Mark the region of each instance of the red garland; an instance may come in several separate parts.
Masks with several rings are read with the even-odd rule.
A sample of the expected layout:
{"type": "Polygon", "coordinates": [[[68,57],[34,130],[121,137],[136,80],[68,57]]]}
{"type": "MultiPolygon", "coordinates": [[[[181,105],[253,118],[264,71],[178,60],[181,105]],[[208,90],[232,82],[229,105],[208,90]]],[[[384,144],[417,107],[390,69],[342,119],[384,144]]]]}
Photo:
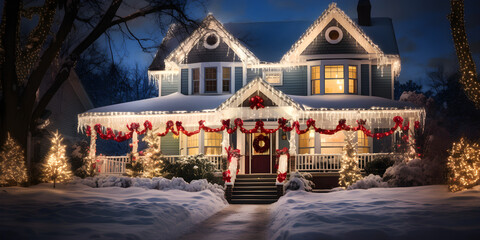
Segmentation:
{"type": "Polygon", "coordinates": [[[270,140],[268,136],[264,135],[260,135],[256,137],[253,142],[253,146],[256,152],[261,153],[263,153],[267,151],[270,147],[270,140]],[[262,147],[258,144],[262,141],[264,142],[264,146],[262,147]]]}
{"type": "MultiPolygon", "coordinates": [[[[304,134],[311,128],[315,129],[315,132],[322,134],[332,135],[342,130],[351,131],[363,131],[367,136],[379,139],[393,134],[396,129],[400,127],[401,130],[408,131],[410,127],[409,124],[402,126],[403,122],[403,117],[397,116],[393,118],[395,125],[389,131],[381,133],[372,133],[372,131],[365,128],[366,121],[361,119],[357,120],[358,127],[352,127],[346,124],[346,119],[341,119],[335,129],[328,129],[316,128],[314,119],[308,119],[306,123],[308,128],[301,130],[299,121],[294,121],[290,127],[286,126],[288,121],[284,118],[278,118],[278,128],[268,129],[264,128],[264,122],[260,120],[255,123],[255,127],[251,129],[247,129],[243,127],[243,121],[239,118],[235,119],[233,128],[230,125],[230,120],[221,120],[222,126],[218,128],[212,128],[205,126],[203,120],[199,121],[199,126],[197,130],[193,131],[189,131],[185,130],[180,121],[175,122],[171,121],[167,121],[165,131],[162,133],[157,133],[157,135],[162,137],[167,135],[170,132],[178,136],[180,132],[188,136],[191,136],[199,133],[202,129],[207,132],[218,132],[226,130],[228,134],[236,133],[237,128],[243,133],[258,133],[258,132],[266,134],[274,133],[280,129],[281,129],[285,132],[291,132],[294,128],[297,134],[304,134]],[[177,130],[173,127],[175,126],[177,130]]],[[[126,127],[131,131],[123,135],[121,131],[116,136],[110,128],[107,128],[107,133],[103,134],[102,128],[100,124],[96,124],[94,128],[101,138],[108,140],[112,139],[119,142],[131,139],[133,131],[140,135],[145,134],[147,130],[152,130],[152,124],[147,120],[144,124],[144,130],[138,132],[139,124],[134,122],[126,127]]],[[[90,126],[87,126],[86,133],[87,135],[91,134],[90,126]]],[[[415,129],[420,128],[420,124],[417,120],[415,123],[415,129]]]]}
{"type": "Polygon", "coordinates": [[[277,177],[278,182],[281,183],[284,181],[285,181],[287,174],[287,172],[283,173],[279,173],[277,177]]]}
{"type": "Polygon", "coordinates": [[[222,175],[223,175],[223,180],[226,182],[231,182],[231,175],[230,170],[226,170],[222,175]]]}
{"type": "Polygon", "coordinates": [[[250,108],[252,109],[256,108],[258,110],[260,108],[264,108],[265,106],[263,105],[264,99],[259,96],[255,96],[251,98],[250,97],[249,103],[250,101],[250,108]]]}
{"type": "MultiPolygon", "coordinates": [[[[279,160],[281,155],[286,155],[288,160],[290,159],[290,157],[288,149],[285,146],[284,148],[280,150],[278,148],[276,151],[276,168],[278,171],[279,164],[279,160]]],[[[282,173],[278,172],[277,179],[278,182],[281,183],[286,179],[287,173],[287,172],[282,173]]]]}

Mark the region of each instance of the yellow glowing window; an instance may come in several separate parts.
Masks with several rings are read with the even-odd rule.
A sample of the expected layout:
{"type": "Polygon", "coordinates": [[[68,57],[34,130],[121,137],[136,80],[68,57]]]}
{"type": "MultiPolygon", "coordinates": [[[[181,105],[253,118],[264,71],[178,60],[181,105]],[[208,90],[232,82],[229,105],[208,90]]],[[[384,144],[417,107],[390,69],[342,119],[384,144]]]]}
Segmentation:
{"type": "Polygon", "coordinates": [[[341,132],[337,132],[337,133],[333,135],[329,135],[323,134],[321,136],[321,154],[341,154],[343,150],[344,144],[345,146],[344,140],[345,138],[343,133],[341,132]]]}
{"type": "Polygon", "coordinates": [[[357,85],[358,79],[357,70],[357,66],[349,66],[349,93],[353,93],[353,94],[357,93],[357,85]]]}
{"type": "Polygon", "coordinates": [[[187,137],[187,155],[195,155],[199,153],[198,139],[198,135],[200,134],[197,134],[187,137]]]}
{"type": "Polygon", "coordinates": [[[223,92],[230,92],[230,88],[231,72],[231,68],[229,67],[223,67],[222,70],[223,74],[223,78],[222,85],[223,92]]]}
{"type": "Polygon", "coordinates": [[[205,145],[204,147],[205,155],[219,155],[222,153],[221,152],[222,132],[205,132],[204,139],[205,137],[205,142],[204,140],[205,145]]]}
{"type": "Polygon", "coordinates": [[[299,154],[314,154],[315,152],[315,139],[315,131],[314,129],[310,129],[307,133],[299,135],[299,154]]]}
{"type": "Polygon", "coordinates": [[[311,81],[312,95],[319,94],[320,94],[320,66],[314,66],[312,67],[311,68],[311,81]]]}
{"type": "Polygon", "coordinates": [[[336,93],[344,93],[344,66],[342,65],[328,65],[330,66],[325,66],[325,94],[336,93]]]}
{"type": "Polygon", "coordinates": [[[192,74],[193,90],[193,94],[197,94],[199,93],[200,85],[200,75],[199,68],[196,68],[192,69],[192,74]]]}
{"type": "Polygon", "coordinates": [[[369,143],[368,138],[365,134],[364,132],[360,131],[357,132],[358,146],[358,153],[369,153],[370,151],[369,143]]]}

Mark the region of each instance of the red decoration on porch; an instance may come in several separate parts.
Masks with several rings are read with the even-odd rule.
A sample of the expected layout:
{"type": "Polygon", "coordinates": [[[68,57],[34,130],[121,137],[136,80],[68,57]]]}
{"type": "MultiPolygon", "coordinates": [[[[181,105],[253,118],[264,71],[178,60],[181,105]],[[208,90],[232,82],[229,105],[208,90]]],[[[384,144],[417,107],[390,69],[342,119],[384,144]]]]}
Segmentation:
{"type": "Polygon", "coordinates": [[[87,136],[91,136],[92,131],[91,133],[91,127],[89,126],[87,126],[86,130],[86,134],[87,136]]]}
{"type": "MultiPolygon", "coordinates": [[[[280,150],[278,148],[276,151],[276,162],[277,176],[277,180],[280,184],[281,183],[285,180],[287,175],[287,171],[283,172],[280,172],[279,167],[279,162],[281,155],[286,155],[288,160],[290,157],[288,149],[285,146],[284,148],[280,150]]],[[[288,165],[288,162],[287,163],[288,165]]]]}
{"type": "Polygon", "coordinates": [[[226,182],[231,182],[231,175],[230,170],[226,170],[222,175],[223,175],[223,180],[226,182]]]}
{"type": "Polygon", "coordinates": [[[287,174],[287,172],[283,173],[279,173],[277,177],[278,182],[281,183],[284,181],[285,181],[287,174]]]}
{"type": "MultiPolygon", "coordinates": [[[[317,133],[331,135],[343,130],[348,131],[363,131],[367,136],[379,139],[391,135],[398,128],[405,131],[408,131],[410,127],[409,125],[402,126],[403,122],[403,117],[397,116],[392,119],[396,124],[389,131],[381,133],[372,133],[372,131],[365,128],[366,121],[361,119],[357,120],[358,126],[354,127],[346,125],[346,119],[341,119],[335,129],[327,129],[317,128],[315,125],[315,120],[309,118],[306,122],[307,126],[308,127],[302,130],[298,121],[294,121],[291,126],[287,126],[288,121],[284,118],[278,118],[278,128],[268,129],[264,128],[264,122],[260,120],[255,123],[255,127],[251,129],[247,129],[243,127],[243,121],[239,118],[235,119],[233,128],[230,125],[230,120],[221,120],[222,126],[218,128],[211,128],[204,125],[204,120],[199,121],[199,126],[197,130],[192,131],[188,131],[184,129],[182,122],[178,121],[174,123],[172,120],[167,121],[165,131],[162,133],[157,133],[157,135],[162,137],[167,135],[170,132],[178,136],[180,132],[188,136],[191,136],[199,133],[202,129],[207,132],[218,132],[226,130],[229,135],[237,131],[237,127],[243,133],[258,133],[258,132],[266,134],[274,133],[280,129],[281,129],[285,132],[291,132],[294,128],[297,134],[304,134],[312,127],[317,133]]],[[[106,134],[103,133],[101,124],[94,125],[94,128],[101,138],[107,140],[115,140],[119,142],[131,139],[133,131],[140,135],[145,134],[146,131],[152,129],[152,124],[147,120],[144,124],[144,130],[138,132],[139,124],[134,122],[126,127],[131,131],[124,134],[120,131],[116,134],[109,128],[106,129],[106,134]]],[[[420,123],[416,120],[415,125],[416,130],[420,127],[420,123]]],[[[89,126],[87,126],[86,133],[91,135],[91,129],[89,133],[89,126]]]]}
{"type": "Polygon", "coordinates": [[[232,157],[236,157],[238,160],[241,156],[240,151],[240,149],[232,149],[232,148],[230,145],[227,149],[225,146],[226,153],[227,152],[228,157],[228,161],[230,164],[232,157]]]}
{"type": "Polygon", "coordinates": [[[252,109],[256,108],[258,110],[260,108],[264,108],[265,106],[263,105],[264,99],[259,96],[255,96],[251,98],[250,97],[249,103],[250,101],[250,108],[252,109]]]}
{"type": "Polygon", "coordinates": [[[253,146],[256,152],[261,153],[263,153],[269,150],[270,146],[270,140],[268,136],[264,135],[260,135],[256,137],[253,142],[253,146]],[[260,143],[263,142],[263,146],[260,146],[260,143]]]}
{"type": "Polygon", "coordinates": [[[420,127],[420,122],[419,121],[415,121],[414,126],[415,129],[419,129],[420,127]]]}

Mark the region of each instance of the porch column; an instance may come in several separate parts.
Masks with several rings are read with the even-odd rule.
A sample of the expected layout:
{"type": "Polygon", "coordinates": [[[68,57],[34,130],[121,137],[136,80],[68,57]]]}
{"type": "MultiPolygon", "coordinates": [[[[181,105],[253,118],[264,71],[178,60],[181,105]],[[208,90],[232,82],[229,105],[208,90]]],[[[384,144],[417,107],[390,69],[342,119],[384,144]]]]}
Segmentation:
{"type": "Polygon", "coordinates": [[[225,149],[226,147],[227,149],[230,145],[230,137],[226,130],[222,132],[222,155],[227,155],[227,153],[225,149]]]}
{"type": "Polygon", "coordinates": [[[289,150],[290,157],[289,162],[290,160],[290,172],[294,172],[296,170],[295,165],[295,161],[297,153],[297,146],[296,142],[297,135],[294,128],[292,131],[290,131],[289,150]]]}
{"type": "MultiPolygon", "coordinates": [[[[97,132],[94,130],[91,131],[90,140],[90,145],[89,152],[88,156],[91,161],[94,161],[96,157],[96,146],[97,132]]],[[[92,127],[91,129],[93,129],[92,127]]]]}
{"type": "Polygon", "coordinates": [[[137,131],[133,131],[132,136],[132,154],[133,154],[137,153],[138,149],[138,136],[136,132],[137,131]]]}
{"type": "Polygon", "coordinates": [[[246,159],[245,157],[246,153],[245,138],[245,134],[242,133],[238,127],[236,131],[237,141],[237,149],[240,149],[241,158],[240,159],[240,173],[244,174],[246,173],[245,168],[246,164],[245,163],[246,159]]]}

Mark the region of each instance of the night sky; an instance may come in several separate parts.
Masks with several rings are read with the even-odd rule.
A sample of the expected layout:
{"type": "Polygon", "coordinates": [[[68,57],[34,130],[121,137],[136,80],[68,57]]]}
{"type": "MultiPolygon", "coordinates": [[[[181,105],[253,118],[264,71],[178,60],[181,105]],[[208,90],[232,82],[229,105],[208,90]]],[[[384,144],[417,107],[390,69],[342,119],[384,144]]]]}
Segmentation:
{"type": "MultiPolygon", "coordinates": [[[[444,0],[371,0],[372,8],[372,17],[389,17],[393,19],[394,26],[402,62],[402,71],[399,79],[402,83],[411,79],[426,86],[428,82],[427,72],[432,71],[437,65],[444,65],[447,71],[453,71],[457,68],[456,57],[450,31],[450,26],[447,17],[450,11],[450,1],[444,0]]],[[[235,22],[254,22],[300,20],[307,20],[312,22],[321,15],[332,1],[298,0],[294,1],[288,0],[249,0],[245,1],[211,0],[206,3],[206,10],[201,8],[192,8],[191,13],[195,18],[203,19],[209,11],[222,23],[235,22]]],[[[465,0],[466,25],[470,44],[477,66],[480,61],[480,1],[474,0],[465,0]]],[[[140,67],[147,68],[153,58],[154,53],[143,53],[133,40],[123,43],[120,39],[117,43],[117,59],[124,64],[134,64],[138,63],[140,67]]],[[[157,23],[151,18],[145,18],[131,24],[136,28],[135,32],[141,36],[154,38],[156,42],[149,45],[161,43],[162,35],[158,30],[157,23]]],[[[358,0],[340,0],[336,4],[352,18],[357,18],[356,8],[358,0]]]]}

